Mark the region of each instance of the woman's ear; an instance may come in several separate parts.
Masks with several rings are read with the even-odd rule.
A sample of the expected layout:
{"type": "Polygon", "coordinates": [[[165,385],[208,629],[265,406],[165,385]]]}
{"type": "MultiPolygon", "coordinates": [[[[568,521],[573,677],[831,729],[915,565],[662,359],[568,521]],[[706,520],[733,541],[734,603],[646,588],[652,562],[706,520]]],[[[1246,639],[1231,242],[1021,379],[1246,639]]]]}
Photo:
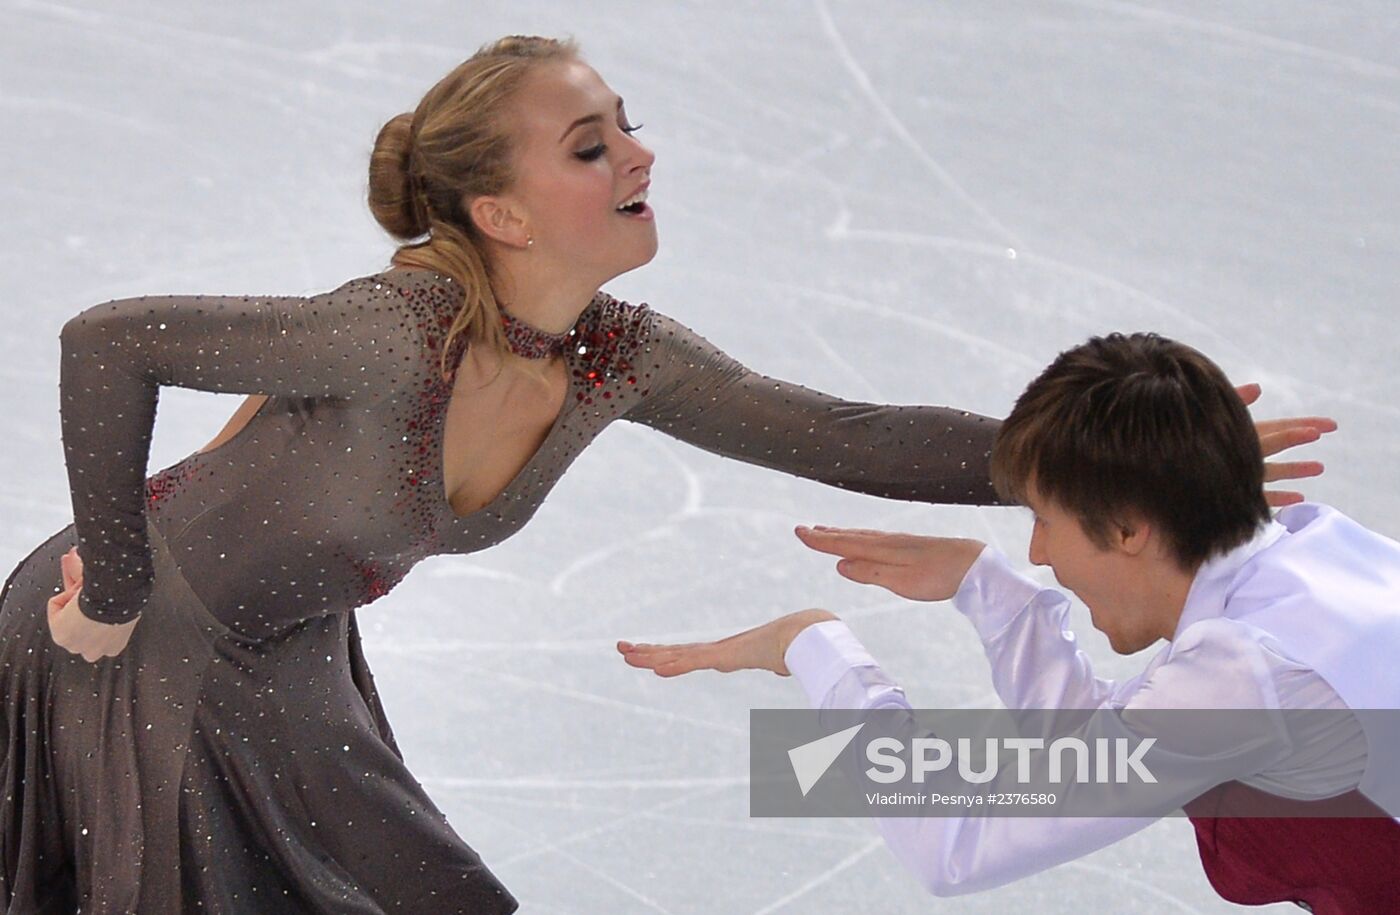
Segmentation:
{"type": "Polygon", "coordinates": [[[475,227],[483,236],[505,246],[523,249],[528,246],[530,238],[525,221],[515,204],[507,196],[483,195],[466,202],[464,209],[475,227]]]}

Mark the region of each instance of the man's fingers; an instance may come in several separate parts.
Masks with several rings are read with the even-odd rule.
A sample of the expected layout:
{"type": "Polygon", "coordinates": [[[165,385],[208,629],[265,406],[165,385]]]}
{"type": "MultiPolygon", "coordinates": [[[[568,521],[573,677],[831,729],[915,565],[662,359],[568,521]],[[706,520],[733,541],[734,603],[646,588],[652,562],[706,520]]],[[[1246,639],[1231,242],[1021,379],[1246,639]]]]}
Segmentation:
{"type": "Polygon", "coordinates": [[[616,644],[625,662],[631,666],[652,671],[661,677],[671,677],[701,669],[708,669],[716,666],[714,643],[693,643],[682,645],[662,645],[638,644],[622,641],[616,644]]]}
{"type": "Polygon", "coordinates": [[[654,669],[659,664],[668,659],[671,655],[660,652],[637,651],[624,654],[624,661],[631,666],[647,669],[654,669]]]}
{"type": "Polygon", "coordinates": [[[856,582],[866,584],[872,584],[889,587],[888,580],[890,569],[888,565],[877,562],[855,559],[842,559],[836,566],[837,572],[843,577],[856,582]]]}
{"type": "Polygon", "coordinates": [[[886,532],[854,529],[827,529],[798,527],[795,532],[805,545],[816,551],[832,555],[862,559],[876,559],[888,555],[894,546],[890,541],[897,535],[886,532]]]}
{"type": "Polygon", "coordinates": [[[617,646],[618,650],[624,654],[632,652],[648,653],[663,650],[673,650],[688,647],[688,645],[682,644],[664,644],[642,643],[633,643],[626,641],[618,641],[617,646]]]}
{"type": "Polygon", "coordinates": [[[1238,395],[1246,406],[1251,405],[1258,400],[1262,393],[1262,387],[1257,383],[1248,383],[1236,387],[1235,389],[1238,395]]]}
{"type": "Polygon", "coordinates": [[[843,530],[819,527],[797,526],[795,530],[796,535],[807,546],[816,551],[838,556],[845,555],[854,545],[854,539],[849,532],[843,530]]]}
{"type": "Polygon", "coordinates": [[[689,672],[706,665],[699,663],[695,651],[661,650],[647,653],[636,652],[623,657],[629,665],[650,670],[662,677],[670,677],[689,672]]]}
{"type": "Polygon", "coordinates": [[[692,650],[693,646],[687,645],[661,645],[645,644],[635,645],[631,643],[619,642],[619,649],[625,661],[631,666],[655,670],[659,666],[670,662],[692,650]]]}
{"type": "Polygon", "coordinates": [[[689,652],[661,663],[654,668],[654,672],[659,676],[669,678],[702,669],[709,668],[714,665],[705,663],[697,657],[695,652],[689,652]]]}

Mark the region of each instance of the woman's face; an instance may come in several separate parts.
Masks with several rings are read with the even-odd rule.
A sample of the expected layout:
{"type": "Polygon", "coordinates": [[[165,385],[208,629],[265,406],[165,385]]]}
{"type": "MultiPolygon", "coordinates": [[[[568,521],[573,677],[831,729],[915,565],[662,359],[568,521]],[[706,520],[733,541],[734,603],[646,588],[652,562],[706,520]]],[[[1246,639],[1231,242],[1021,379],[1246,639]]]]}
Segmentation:
{"type": "Polygon", "coordinates": [[[592,272],[600,283],[651,261],[658,247],[653,210],[644,200],[655,155],[634,138],[622,101],[591,68],[577,59],[543,65],[529,76],[516,98],[514,131],[517,140],[514,184],[505,196],[519,204],[535,257],[557,259],[573,270],[592,272]]]}

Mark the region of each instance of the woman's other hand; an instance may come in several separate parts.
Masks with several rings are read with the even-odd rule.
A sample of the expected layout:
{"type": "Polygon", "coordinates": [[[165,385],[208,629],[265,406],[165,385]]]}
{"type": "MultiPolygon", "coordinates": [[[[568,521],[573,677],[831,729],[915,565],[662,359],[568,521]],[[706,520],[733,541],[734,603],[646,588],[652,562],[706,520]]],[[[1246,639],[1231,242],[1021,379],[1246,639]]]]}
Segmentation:
{"type": "Polygon", "coordinates": [[[809,609],[781,617],[765,624],[718,641],[683,644],[635,644],[624,641],[617,642],[617,648],[629,665],[654,671],[658,676],[669,677],[705,669],[727,672],[749,669],[766,670],[782,676],[791,675],[784,661],[787,650],[794,638],[805,628],[820,622],[838,619],[835,615],[825,610],[809,609]]]}
{"type": "Polygon", "coordinates": [[[968,571],[986,546],[983,542],[969,539],[936,537],[868,530],[816,527],[798,527],[795,534],[811,549],[841,557],[836,567],[839,574],[853,581],[881,586],[906,599],[925,601],[941,601],[951,599],[957,592],[968,571]]]}
{"type": "Polygon", "coordinates": [[[82,588],[82,563],[75,546],[61,558],[61,568],[64,590],[48,600],[47,617],[52,640],[59,646],[91,663],[105,657],[116,657],[125,649],[140,617],[118,624],[107,624],[92,620],[82,612],[78,597],[82,588]]]}
{"type": "MultiPolygon", "coordinates": [[[[1337,430],[1337,423],[1329,417],[1293,417],[1281,419],[1256,421],[1255,426],[1264,456],[1268,457],[1293,447],[1317,441],[1322,435],[1337,430]]],[[[1319,476],[1324,470],[1322,463],[1315,461],[1297,461],[1293,462],[1265,462],[1265,483],[1319,476]]],[[[1305,497],[1300,492],[1283,490],[1266,490],[1265,496],[1269,505],[1276,508],[1303,501],[1305,497]]],[[[1256,382],[1239,386],[1235,389],[1247,407],[1260,399],[1262,389],[1256,382]]]]}

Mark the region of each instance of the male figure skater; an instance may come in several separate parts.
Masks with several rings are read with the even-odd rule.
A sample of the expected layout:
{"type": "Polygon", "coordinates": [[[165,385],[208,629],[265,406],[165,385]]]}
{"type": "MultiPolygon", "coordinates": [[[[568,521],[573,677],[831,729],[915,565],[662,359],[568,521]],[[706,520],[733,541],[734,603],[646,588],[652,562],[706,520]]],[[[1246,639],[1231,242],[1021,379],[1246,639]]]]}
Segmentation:
{"type": "MultiPolygon", "coordinates": [[[[1326,716],[1281,716],[1278,731],[1210,749],[1210,761],[1186,759],[1173,775],[1183,782],[1206,874],[1224,898],[1249,905],[1291,900],[1318,913],[1400,912],[1400,744],[1389,717],[1354,710],[1400,709],[1400,545],[1317,503],[1288,506],[1272,521],[1264,498],[1261,448],[1242,401],[1215,364],[1188,346],[1151,334],[1114,334],[1066,351],[1027,388],[999,432],[992,458],[992,477],[1002,498],[1029,506],[1035,516],[1029,558],[1081,598],[1116,652],[1132,653],[1167,639],[1142,673],[1121,683],[1098,678],[1066,628],[1067,598],[1016,573],[996,550],[972,540],[822,528],[797,530],[808,547],[839,556],[838,573],[914,600],[947,600],[968,617],[985,647],[998,695],[1012,709],[1328,709],[1326,716]],[[1274,818],[1248,818],[1266,806],[1274,818]]],[[[957,817],[876,819],[892,851],[933,894],[948,895],[995,886],[1086,854],[1144,827],[1150,817],[989,817],[972,812],[957,817]]],[[[700,669],[764,669],[798,678],[813,704],[822,708],[909,708],[905,698],[843,622],[825,610],[806,610],[717,642],[675,646],[618,644],[627,662],[668,677],[700,669]]]]}

